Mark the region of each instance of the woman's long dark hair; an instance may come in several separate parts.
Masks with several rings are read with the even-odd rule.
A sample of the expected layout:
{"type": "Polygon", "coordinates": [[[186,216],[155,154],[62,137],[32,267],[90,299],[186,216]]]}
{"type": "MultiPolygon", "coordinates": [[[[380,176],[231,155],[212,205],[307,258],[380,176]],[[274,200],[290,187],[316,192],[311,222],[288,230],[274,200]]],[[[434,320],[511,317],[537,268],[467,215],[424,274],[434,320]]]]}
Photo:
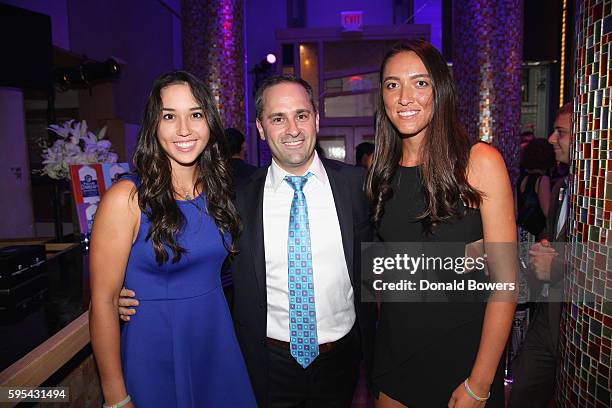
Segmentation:
{"type": "Polygon", "coordinates": [[[178,243],[177,237],[181,233],[186,221],[175,200],[170,160],[158,141],[157,131],[162,112],[161,90],[169,85],[178,84],[185,84],[189,86],[194,97],[203,111],[210,131],[209,140],[197,163],[197,177],[195,187],[205,193],[207,213],[214,221],[222,237],[225,248],[232,254],[236,252],[234,244],[240,231],[240,220],[233,202],[232,180],[229,159],[229,152],[220,116],[211,93],[201,81],[189,73],[181,70],[163,74],[155,80],[147,101],[134,157],[135,168],[141,182],[138,192],[139,207],[150,221],[150,227],[145,239],[151,239],[158,265],[164,263],[169,259],[165,246],[169,247],[173,254],[172,262],[178,262],[185,251],[178,243]],[[227,231],[231,235],[232,243],[226,242],[224,235],[227,231]]]}
{"type": "Polygon", "coordinates": [[[376,112],[376,128],[375,149],[372,166],[365,183],[365,189],[372,211],[372,221],[378,226],[384,214],[385,202],[393,196],[392,180],[398,169],[402,155],[402,138],[396,127],[392,124],[385,111],[382,91],[384,70],[389,59],[402,52],[414,52],[421,60],[425,66],[431,79],[433,92],[432,119],[427,128],[421,149],[422,167],[421,178],[424,191],[426,208],[419,217],[426,232],[431,232],[434,225],[454,217],[459,219],[462,215],[457,208],[460,200],[470,206],[480,206],[482,194],[468,184],[466,174],[471,144],[469,139],[458,121],[456,106],[456,91],[452,77],[445,61],[438,51],[428,42],[420,40],[395,45],[384,57],[380,70],[380,84],[376,112]]]}

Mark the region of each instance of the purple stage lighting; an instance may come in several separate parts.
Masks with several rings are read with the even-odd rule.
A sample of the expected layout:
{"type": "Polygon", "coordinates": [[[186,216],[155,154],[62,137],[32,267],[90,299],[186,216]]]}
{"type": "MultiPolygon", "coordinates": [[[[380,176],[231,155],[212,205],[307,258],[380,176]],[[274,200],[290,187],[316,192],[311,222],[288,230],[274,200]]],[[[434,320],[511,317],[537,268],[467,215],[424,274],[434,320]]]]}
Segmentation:
{"type": "Polygon", "coordinates": [[[272,53],[268,53],[266,57],[266,61],[270,64],[274,64],[276,61],[277,60],[275,55],[272,53]]]}

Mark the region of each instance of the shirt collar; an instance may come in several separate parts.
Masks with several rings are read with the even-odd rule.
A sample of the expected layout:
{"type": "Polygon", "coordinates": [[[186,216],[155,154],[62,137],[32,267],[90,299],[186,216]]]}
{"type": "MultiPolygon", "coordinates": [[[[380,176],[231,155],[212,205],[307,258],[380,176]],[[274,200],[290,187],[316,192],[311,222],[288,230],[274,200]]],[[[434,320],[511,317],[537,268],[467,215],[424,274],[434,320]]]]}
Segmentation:
{"type": "MultiPolygon", "coordinates": [[[[311,172],[313,175],[310,180],[316,180],[316,182],[324,184],[327,182],[327,175],[323,164],[315,149],[313,161],[304,174],[311,172]]],[[[268,173],[268,177],[274,190],[276,192],[283,182],[285,176],[294,176],[281,168],[276,162],[273,157],[268,173]]]]}

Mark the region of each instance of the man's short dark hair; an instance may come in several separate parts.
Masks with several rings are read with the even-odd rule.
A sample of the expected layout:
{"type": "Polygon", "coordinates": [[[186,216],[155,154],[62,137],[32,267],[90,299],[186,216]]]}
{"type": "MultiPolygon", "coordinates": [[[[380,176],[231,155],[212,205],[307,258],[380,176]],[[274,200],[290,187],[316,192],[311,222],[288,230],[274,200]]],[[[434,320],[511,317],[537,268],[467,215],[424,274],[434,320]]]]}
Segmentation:
{"type": "Polygon", "coordinates": [[[307,93],[313,109],[313,113],[317,113],[317,109],[314,98],[313,90],[308,82],[300,78],[290,75],[278,75],[276,76],[268,77],[261,83],[255,94],[255,99],[256,115],[257,119],[262,120],[264,107],[263,94],[265,90],[273,86],[283,83],[292,83],[297,84],[303,87],[307,93]]]}
{"type": "Polygon", "coordinates": [[[356,162],[358,165],[361,161],[364,155],[368,155],[368,156],[374,153],[375,146],[373,143],[369,142],[363,142],[356,146],[356,162]]]}
{"type": "Polygon", "coordinates": [[[237,129],[233,128],[227,128],[224,132],[228,142],[230,150],[231,155],[239,154],[241,150],[242,145],[245,141],[245,137],[242,132],[237,129]]]}
{"type": "Polygon", "coordinates": [[[573,102],[568,102],[561,106],[561,107],[557,113],[557,117],[561,115],[568,114],[573,114],[573,102]]]}

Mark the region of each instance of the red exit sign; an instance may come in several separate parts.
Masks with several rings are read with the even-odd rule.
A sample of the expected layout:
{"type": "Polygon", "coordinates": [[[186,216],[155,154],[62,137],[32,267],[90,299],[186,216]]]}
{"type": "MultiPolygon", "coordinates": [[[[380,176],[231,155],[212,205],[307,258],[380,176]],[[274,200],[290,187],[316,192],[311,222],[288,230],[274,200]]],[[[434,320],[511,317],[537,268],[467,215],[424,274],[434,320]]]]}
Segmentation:
{"type": "Polygon", "coordinates": [[[363,31],[363,11],[343,11],[340,17],[342,26],[344,31],[363,31]]]}

